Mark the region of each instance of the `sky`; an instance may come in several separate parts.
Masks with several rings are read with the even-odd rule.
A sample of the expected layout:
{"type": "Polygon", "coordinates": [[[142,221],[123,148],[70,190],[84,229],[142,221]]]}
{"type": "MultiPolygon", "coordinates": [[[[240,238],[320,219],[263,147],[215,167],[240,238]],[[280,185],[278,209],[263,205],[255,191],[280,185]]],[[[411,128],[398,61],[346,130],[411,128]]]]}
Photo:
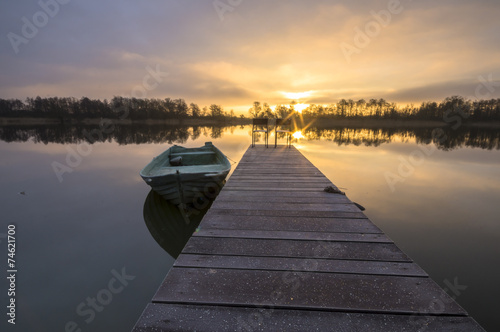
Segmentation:
{"type": "Polygon", "coordinates": [[[182,98],[200,105],[221,104],[226,111],[246,112],[255,100],[272,104],[288,104],[292,98],[300,103],[331,104],[343,98],[362,99],[381,98],[401,104],[440,101],[449,96],[459,95],[472,99],[500,98],[500,0],[448,0],[438,1],[418,0],[352,1],[312,0],[120,0],[44,0],[14,1],[2,1],[0,13],[0,98],[48,97],[52,96],[109,99],[116,95],[152,98],[182,98]]]}

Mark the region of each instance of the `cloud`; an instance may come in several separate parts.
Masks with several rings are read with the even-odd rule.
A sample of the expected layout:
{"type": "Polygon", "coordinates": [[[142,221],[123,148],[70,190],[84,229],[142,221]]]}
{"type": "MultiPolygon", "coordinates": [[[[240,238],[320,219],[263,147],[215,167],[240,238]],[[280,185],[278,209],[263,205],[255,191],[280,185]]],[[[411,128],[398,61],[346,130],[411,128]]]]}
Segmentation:
{"type": "MultiPolygon", "coordinates": [[[[104,0],[100,1],[70,1],[26,44],[20,45],[20,52],[15,54],[7,38],[0,41],[0,98],[53,95],[86,96],[93,98],[110,98],[116,95],[130,94],[131,89],[140,84],[147,73],[146,67],[158,65],[170,75],[154,90],[148,92],[148,97],[181,98],[205,105],[213,103],[236,106],[250,105],[254,100],[266,101],[272,104],[288,102],[280,92],[315,92],[300,102],[330,103],[342,98],[384,98],[400,102],[414,102],[439,99],[456,94],[466,95],[476,85],[478,76],[493,74],[495,79],[500,79],[500,21],[500,3],[496,1],[415,1],[401,0],[402,12],[391,16],[390,23],[378,33],[348,61],[340,48],[341,43],[354,45],[357,32],[375,20],[373,12],[387,11],[388,1],[265,1],[261,0],[243,1],[220,20],[211,1],[194,1],[153,0],[145,2],[104,0]]],[[[0,13],[0,28],[4,37],[10,32],[21,33],[22,17],[31,18],[40,8],[36,2],[13,2],[0,13]]]]}

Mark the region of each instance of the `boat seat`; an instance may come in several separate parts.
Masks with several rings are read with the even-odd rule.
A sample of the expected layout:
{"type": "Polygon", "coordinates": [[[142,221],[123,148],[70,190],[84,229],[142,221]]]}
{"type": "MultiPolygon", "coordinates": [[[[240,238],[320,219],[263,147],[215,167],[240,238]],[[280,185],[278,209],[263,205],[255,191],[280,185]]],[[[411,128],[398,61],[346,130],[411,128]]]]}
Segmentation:
{"type": "Polygon", "coordinates": [[[182,156],[178,156],[178,157],[171,158],[169,163],[170,163],[171,166],[182,166],[182,156]]]}

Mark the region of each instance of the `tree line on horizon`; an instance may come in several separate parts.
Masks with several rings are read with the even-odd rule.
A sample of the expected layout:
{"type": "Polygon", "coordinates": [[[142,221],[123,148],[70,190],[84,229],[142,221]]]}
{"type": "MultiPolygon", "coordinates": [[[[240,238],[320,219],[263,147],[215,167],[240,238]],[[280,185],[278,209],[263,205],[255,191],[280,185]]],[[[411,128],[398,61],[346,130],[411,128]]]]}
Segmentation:
{"type": "Polygon", "coordinates": [[[358,119],[414,120],[431,121],[440,121],[444,119],[451,119],[458,116],[465,120],[476,121],[500,121],[500,99],[480,100],[472,101],[459,96],[446,97],[441,103],[433,102],[423,102],[419,107],[412,104],[401,107],[394,103],[389,102],[384,99],[371,99],[367,101],[362,99],[356,101],[352,99],[341,99],[339,102],[328,105],[323,105],[311,104],[300,112],[295,111],[296,102],[293,102],[289,105],[277,105],[273,111],[267,103],[254,102],[253,106],[249,110],[250,116],[255,118],[259,117],[270,118],[285,118],[298,113],[304,118],[358,119]]]}
{"type": "MultiPolygon", "coordinates": [[[[28,98],[24,101],[17,99],[0,99],[0,117],[20,117],[59,118],[63,123],[65,119],[82,120],[88,118],[104,118],[115,119],[124,118],[132,120],[200,118],[224,119],[236,117],[234,111],[226,112],[221,105],[214,104],[201,108],[195,103],[188,104],[184,99],[141,99],[115,96],[110,101],[106,100],[92,99],[85,97],[78,99],[71,97],[53,97],[43,98],[39,97],[33,98],[28,98]]],[[[471,121],[500,121],[500,99],[478,100],[469,100],[459,96],[446,97],[442,102],[423,102],[420,106],[408,105],[402,107],[382,99],[359,100],[347,99],[342,99],[336,103],[325,105],[311,104],[300,112],[295,109],[296,101],[291,101],[289,105],[278,105],[273,109],[266,103],[255,101],[249,111],[250,117],[283,118],[300,115],[304,118],[361,119],[414,120],[430,121],[448,119],[459,116],[463,119],[471,121]]]]}
{"type": "Polygon", "coordinates": [[[0,99],[0,117],[28,117],[43,118],[74,119],[78,120],[98,118],[141,120],[150,119],[179,119],[191,117],[198,118],[208,117],[218,119],[235,117],[234,111],[225,112],[221,105],[214,104],[201,108],[195,103],[187,104],[183,98],[175,99],[168,98],[162,99],[143,99],[115,96],[110,101],[106,100],[92,99],[85,97],[79,99],[72,97],[53,97],[43,98],[39,97],[33,98],[27,98],[24,102],[18,99],[0,99]]]}

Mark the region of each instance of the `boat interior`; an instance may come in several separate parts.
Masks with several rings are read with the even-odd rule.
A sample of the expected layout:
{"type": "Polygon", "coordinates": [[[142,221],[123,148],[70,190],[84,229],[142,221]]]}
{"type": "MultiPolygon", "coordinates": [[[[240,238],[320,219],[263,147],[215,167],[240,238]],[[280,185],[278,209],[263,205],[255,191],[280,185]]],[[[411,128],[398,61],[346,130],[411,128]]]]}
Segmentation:
{"type": "Polygon", "coordinates": [[[218,159],[217,154],[213,151],[208,150],[204,151],[188,151],[182,152],[174,152],[170,153],[169,157],[168,166],[185,166],[208,165],[221,163],[218,159]]]}

